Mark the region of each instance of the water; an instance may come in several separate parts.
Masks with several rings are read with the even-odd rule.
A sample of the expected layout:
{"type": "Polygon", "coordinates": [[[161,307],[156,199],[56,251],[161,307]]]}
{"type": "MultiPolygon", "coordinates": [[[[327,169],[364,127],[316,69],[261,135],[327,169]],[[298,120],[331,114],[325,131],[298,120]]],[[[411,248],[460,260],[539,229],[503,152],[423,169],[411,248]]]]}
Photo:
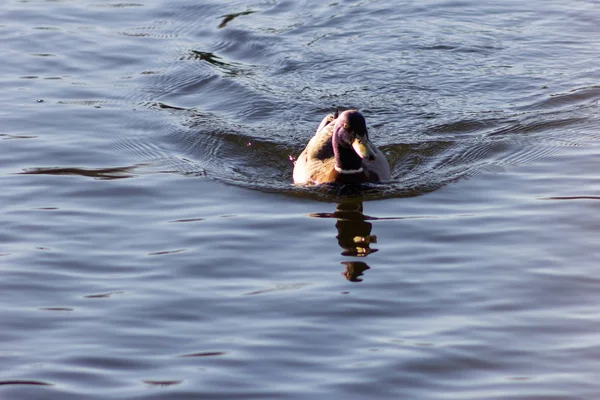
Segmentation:
{"type": "Polygon", "coordinates": [[[86,0],[8,1],[1,7],[0,142],[1,225],[0,244],[0,399],[181,399],[216,398],[353,399],[594,399],[598,397],[600,271],[598,267],[599,132],[600,72],[598,65],[600,2],[579,0],[564,2],[345,1],[326,3],[315,1],[140,1],[125,3],[86,0]],[[331,188],[301,188],[291,185],[292,165],[324,115],[336,108],[359,108],[366,117],[372,140],[384,151],[392,167],[393,181],[348,194],[331,188]]]}

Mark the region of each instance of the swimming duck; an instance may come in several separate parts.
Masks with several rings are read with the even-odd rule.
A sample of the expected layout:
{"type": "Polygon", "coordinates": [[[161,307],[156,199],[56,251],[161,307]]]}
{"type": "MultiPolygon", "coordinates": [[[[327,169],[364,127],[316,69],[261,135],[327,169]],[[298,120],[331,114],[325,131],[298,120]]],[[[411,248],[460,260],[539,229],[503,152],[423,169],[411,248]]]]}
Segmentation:
{"type": "Polygon", "coordinates": [[[356,110],[347,110],[338,115],[338,113],[327,115],[320,124],[315,135],[296,161],[293,173],[293,179],[295,184],[352,183],[358,183],[377,182],[389,180],[391,176],[389,165],[383,153],[370,142],[365,120],[361,113],[356,110]]]}

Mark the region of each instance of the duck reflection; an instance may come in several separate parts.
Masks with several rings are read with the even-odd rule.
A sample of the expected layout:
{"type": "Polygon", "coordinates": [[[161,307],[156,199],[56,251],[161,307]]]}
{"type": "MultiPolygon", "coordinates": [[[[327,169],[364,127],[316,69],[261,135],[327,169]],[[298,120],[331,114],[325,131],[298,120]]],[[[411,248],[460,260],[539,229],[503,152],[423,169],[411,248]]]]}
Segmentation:
{"type": "MultiPolygon", "coordinates": [[[[379,250],[375,248],[371,248],[371,244],[377,243],[377,237],[371,234],[373,224],[367,221],[373,218],[363,215],[363,204],[361,199],[344,200],[338,204],[335,213],[321,213],[309,214],[309,216],[319,218],[333,218],[337,219],[336,226],[338,233],[337,237],[338,243],[342,250],[342,256],[365,257],[379,250]]],[[[371,269],[365,262],[359,261],[345,261],[340,264],[346,265],[346,270],[342,274],[347,279],[354,282],[360,282],[364,271],[371,269]]]]}

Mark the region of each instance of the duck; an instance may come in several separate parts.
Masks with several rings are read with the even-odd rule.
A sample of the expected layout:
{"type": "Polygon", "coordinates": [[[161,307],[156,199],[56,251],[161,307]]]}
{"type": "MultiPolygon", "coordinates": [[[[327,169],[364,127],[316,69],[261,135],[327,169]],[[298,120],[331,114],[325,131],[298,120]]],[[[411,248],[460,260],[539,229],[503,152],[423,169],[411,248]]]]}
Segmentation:
{"type": "Polygon", "coordinates": [[[371,183],[376,183],[390,180],[391,176],[389,164],[382,152],[370,141],[365,119],[358,110],[348,110],[338,113],[337,109],[334,114],[327,115],[321,122],[315,134],[297,159],[293,171],[293,182],[298,185],[316,185],[328,183],[352,184],[371,183]]]}

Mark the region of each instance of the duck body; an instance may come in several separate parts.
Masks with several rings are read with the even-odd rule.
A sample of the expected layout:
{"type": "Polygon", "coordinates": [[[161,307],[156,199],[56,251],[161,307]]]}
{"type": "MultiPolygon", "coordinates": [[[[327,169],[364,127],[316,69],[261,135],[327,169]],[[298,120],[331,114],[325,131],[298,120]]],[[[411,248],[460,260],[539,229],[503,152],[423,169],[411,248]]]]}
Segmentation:
{"type": "Polygon", "coordinates": [[[364,118],[357,110],[348,110],[338,114],[329,114],[324,118],[319,126],[315,135],[309,142],[304,150],[297,159],[293,173],[294,184],[317,184],[328,183],[355,184],[386,181],[391,178],[389,165],[383,153],[370,142],[364,118]]]}

